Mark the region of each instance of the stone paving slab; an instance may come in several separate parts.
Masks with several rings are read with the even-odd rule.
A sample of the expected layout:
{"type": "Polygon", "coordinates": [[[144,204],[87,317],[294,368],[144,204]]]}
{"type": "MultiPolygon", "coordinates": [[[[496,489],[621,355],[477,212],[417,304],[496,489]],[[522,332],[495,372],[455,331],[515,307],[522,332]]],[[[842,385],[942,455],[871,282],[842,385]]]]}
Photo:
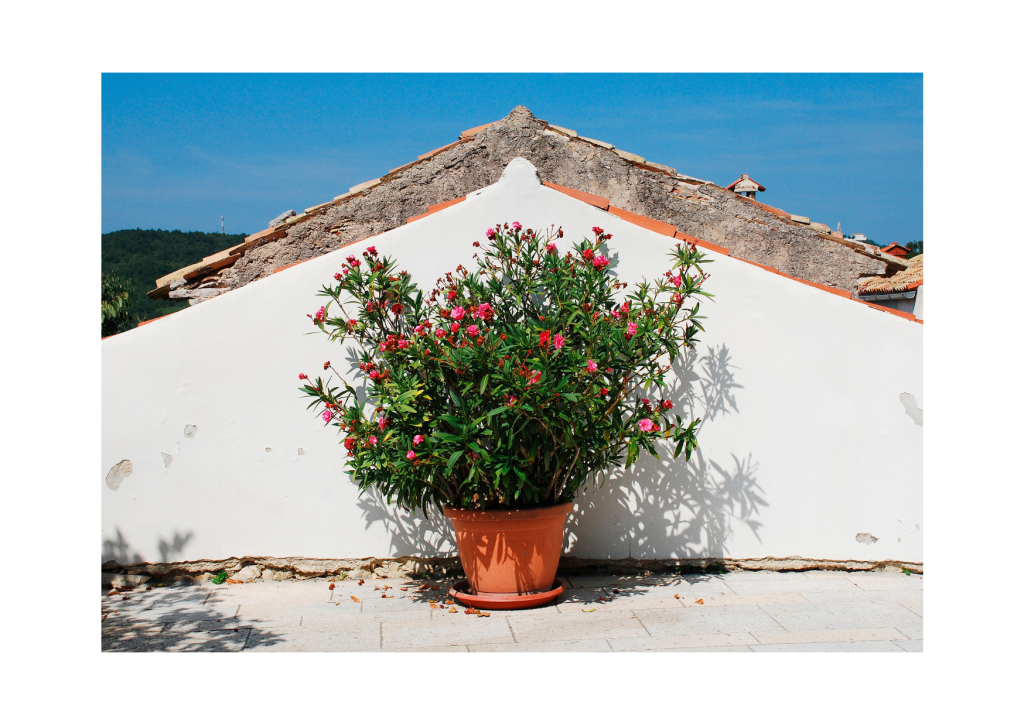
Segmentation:
{"type": "Polygon", "coordinates": [[[691,634],[720,633],[739,633],[757,631],[784,630],[782,626],[760,606],[750,605],[739,605],[735,606],[701,607],[683,608],[679,610],[652,610],[636,611],[651,636],[656,637],[691,634]]]}
{"type": "Polygon", "coordinates": [[[560,578],[568,589],[551,605],[524,611],[489,611],[489,618],[466,613],[465,606],[446,604],[452,579],[428,582],[397,580],[339,580],[332,591],[324,578],[214,586],[210,583],[132,590],[125,601],[121,593],[101,597],[103,651],[218,651],[581,652],[828,652],[923,652],[923,577],[890,572],[736,572],[716,575],[657,573],[634,575],[581,575],[560,578]]]}
{"type": "Polygon", "coordinates": [[[579,640],[608,638],[638,637],[648,634],[640,620],[630,611],[563,613],[547,609],[532,613],[518,612],[507,616],[508,622],[516,642],[559,641],[568,639],[566,635],[571,634],[573,639],[579,640]]]}
{"type": "Polygon", "coordinates": [[[591,639],[587,640],[526,642],[522,643],[485,643],[468,646],[470,652],[603,652],[608,652],[612,650],[606,639],[591,639]]]}
{"type": "Polygon", "coordinates": [[[749,649],[755,652],[906,652],[894,641],[879,640],[881,641],[857,641],[774,644],[749,645],[749,649]]]}
{"type": "Polygon", "coordinates": [[[708,647],[743,647],[760,642],[749,632],[741,633],[712,633],[679,635],[656,638],[649,637],[612,639],[608,641],[613,650],[622,652],[635,651],[703,648],[708,647]]]}
{"type": "Polygon", "coordinates": [[[789,631],[785,630],[771,631],[762,631],[753,633],[754,637],[762,644],[795,644],[841,642],[872,641],[894,641],[908,639],[904,635],[894,628],[850,628],[840,629],[805,630],[789,631]]]}

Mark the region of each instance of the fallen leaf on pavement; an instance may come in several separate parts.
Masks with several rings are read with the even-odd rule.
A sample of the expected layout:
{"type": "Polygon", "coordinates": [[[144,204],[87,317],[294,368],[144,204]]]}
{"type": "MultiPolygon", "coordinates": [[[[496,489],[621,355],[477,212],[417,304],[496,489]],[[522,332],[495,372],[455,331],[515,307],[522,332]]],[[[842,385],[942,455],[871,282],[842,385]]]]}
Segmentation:
{"type": "Polygon", "coordinates": [[[457,613],[457,608],[455,607],[451,607],[448,611],[448,612],[453,613],[457,613]]]}
{"type": "Polygon", "coordinates": [[[230,584],[243,584],[243,581],[235,579],[229,578],[225,581],[230,584]]]}
{"type": "Polygon", "coordinates": [[[375,587],[374,589],[375,591],[379,591],[380,589],[380,587],[375,587]]]}
{"type": "Polygon", "coordinates": [[[593,609],[582,609],[582,612],[595,612],[596,610],[596,608],[591,608],[593,609]]]}
{"type": "Polygon", "coordinates": [[[471,607],[465,610],[466,615],[467,614],[477,614],[481,611],[471,607]]]}
{"type": "Polygon", "coordinates": [[[114,596],[120,594],[116,589],[113,589],[106,594],[109,596],[114,596]]]}
{"type": "Polygon", "coordinates": [[[335,585],[333,582],[329,584],[329,590],[333,590],[335,589],[335,585]]]}
{"type": "Polygon", "coordinates": [[[352,594],[351,598],[354,602],[359,603],[360,601],[360,599],[353,595],[352,594]]]}
{"type": "Polygon", "coordinates": [[[680,595],[679,594],[675,594],[674,597],[676,599],[680,599],[680,595]]]}
{"type": "Polygon", "coordinates": [[[122,597],[122,600],[130,600],[130,596],[126,595],[122,597]]]}
{"type": "Polygon", "coordinates": [[[387,585],[382,589],[386,592],[389,589],[394,589],[390,586],[387,586],[387,585]]]}
{"type": "Polygon", "coordinates": [[[430,608],[435,609],[439,608],[436,602],[431,602],[430,604],[430,608]]]}
{"type": "Polygon", "coordinates": [[[430,587],[431,590],[439,590],[440,588],[439,586],[435,585],[430,587]]]}
{"type": "Polygon", "coordinates": [[[407,588],[400,588],[401,591],[406,591],[409,589],[407,588]]]}
{"type": "Polygon", "coordinates": [[[478,610],[477,615],[479,617],[490,617],[490,613],[480,612],[478,610]]]}
{"type": "Polygon", "coordinates": [[[605,602],[607,601],[606,598],[602,597],[599,597],[599,601],[605,602]]]}
{"type": "Polygon", "coordinates": [[[387,599],[392,599],[395,597],[393,596],[389,596],[385,594],[382,594],[381,597],[387,599]]]}
{"type": "Polygon", "coordinates": [[[364,584],[365,580],[361,579],[360,579],[357,584],[361,586],[362,585],[364,584]]]}
{"type": "Polygon", "coordinates": [[[152,590],[153,589],[152,586],[149,586],[145,589],[148,591],[152,590]]]}
{"type": "Polygon", "coordinates": [[[703,605],[704,603],[703,599],[698,599],[697,601],[696,599],[696,604],[700,604],[703,605]]]}

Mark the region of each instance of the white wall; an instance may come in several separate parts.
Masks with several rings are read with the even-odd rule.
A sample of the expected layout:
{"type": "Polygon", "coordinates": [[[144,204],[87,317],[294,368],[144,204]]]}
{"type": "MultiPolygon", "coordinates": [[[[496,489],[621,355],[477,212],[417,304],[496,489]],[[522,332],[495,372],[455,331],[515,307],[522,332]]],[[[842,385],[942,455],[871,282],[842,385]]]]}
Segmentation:
{"type": "MultiPolygon", "coordinates": [[[[314,328],[306,317],[324,302],[314,294],[340,267],[344,258],[373,244],[402,263],[427,290],[440,274],[471,262],[472,244],[494,223],[517,220],[534,228],[562,225],[567,241],[581,239],[596,224],[612,234],[618,274],[627,282],[664,273],[673,241],[540,185],[532,165],[517,159],[499,183],[469,196],[467,201],[367,241],[315,259],[102,343],[103,407],[102,468],[95,483],[101,490],[103,559],[157,562],[251,556],[330,558],[447,554],[453,551],[444,523],[398,516],[370,496],[360,496],[344,470],[345,458],[333,428],[324,428],[298,391],[298,372],[317,374],[329,358],[337,366],[349,357],[314,328]],[[104,480],[109,470],[126,458],[133,470],[114,491],[104,480]]],[[[923,430],[908,414],[899,397],[908,392],[922,409],[922,326],[768,272],[750,264],[714,253],[707,287],[717,298],[703,307],[707,330],[694,356],[678,366],[673,398],[679,410],[706,418],[692,462],[645,456],[628,471],[611,472],[604,486],[581,496],[569,527],[568,552],[584,558],[763,557],[922,561],[923,430]],[[854,539],[863,532],[877,539],[869,544],[854,539]]]]}

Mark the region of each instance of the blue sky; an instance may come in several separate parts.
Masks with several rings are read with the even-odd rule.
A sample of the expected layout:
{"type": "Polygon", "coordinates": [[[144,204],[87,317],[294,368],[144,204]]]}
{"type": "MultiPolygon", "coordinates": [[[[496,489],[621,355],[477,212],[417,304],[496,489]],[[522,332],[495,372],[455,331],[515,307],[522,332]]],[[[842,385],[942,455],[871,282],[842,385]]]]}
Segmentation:
{"type": "Polygon", "coordinates": [[[486,75],[384,74],[104,74],[102,86],[102,231],[139,227],[219,232],[222,214],[229,233],[255,233],[286,208],[302,209],[327,200],[457,138],[460,131],[504,117],[515,105],[524,104],[539,118],[724,186],[744,172],[768,188],[757,199],[834,227],[841,220],[844,234],[863,233],[880,244],[923,238],[923,80],[921,74],[781,75],[703,74],[490,74],[486,75]]]}

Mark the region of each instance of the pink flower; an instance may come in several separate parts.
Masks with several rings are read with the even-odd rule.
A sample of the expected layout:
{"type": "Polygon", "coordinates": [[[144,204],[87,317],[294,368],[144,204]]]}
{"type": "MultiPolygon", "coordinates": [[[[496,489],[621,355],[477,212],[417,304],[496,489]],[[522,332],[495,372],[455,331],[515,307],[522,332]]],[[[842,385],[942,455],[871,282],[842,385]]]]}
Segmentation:
{"type": "Polygon", "coordinates": [[[679,275],[675,275],[677,276],[672,277],[671,281],[675,287],[679,287],[681,284],[681,276],[679,275]]]}
{"type": "Polygon", "coordinates": [[[323,305],[316,313],[314,317],[318,322],[322,322],[324,318],[325,314],[325,308],[323,305]]]}
{"type": "Polygon", "coordinates": [[[592,359],[588,359],[588,363],[586,367],[587,371],[592,374],[597,372],[598,368],[596,363],[592,359]]]}
{"type": "Polygon", "coordinates": [[[606,388],[601,388],[600,391],[601,395],[604,396],[608,395],[610,389],[606,388]]]}
{"type": "Polygon", "coordinates": [[[379,377],[379,373],[377,370],[373,370],[369,373],[369,377],[373,380],[375,380],[379,377]]]}
{"type": "Polygon", "coordinates": [[[534,384],[540,381],[542,376],[542,372],[535,370],[530,370],[531,376],[529,383],[534,384]]]}
{"type": "Polygon", "coordinates": [[[377,444],[377,437],[371,435],[368,439],[368,443],[372,446],[377,444]]]}
{"type": "Polygon", "coordinates": [[[453,334],[458,332],[460,328],[460,323],[454,321],[451,325],[451,331],[453,334]]]}
{"type": "Polygon", "coordinates": [[[305,373],[300,373],[298,376],[300,380],[308,380],[308,378],[305,373]]]}
{"type": "Polygon", "coordinates": [[[550,331],[542,331],[539,335],[539,343],[542,347],[548,345],[550,338],[550,331]]]}
{"type": "Polygon", "coordinates": [[[384,342],[382,342],[379,347],[380,352],[385,352],[387,349],[387,344],[384,342]]]}
{"type": "Polygon", "coordinates": [[[558,252],[557,248],[555,243],[549,243],[546,247],[546,252],[549,254],[557,254],[558,252]]]}
{"type": "Polygon", "coordinates": [[[465,314],[465,309],[461,307],[456,307],[452,309],[451,316],[454,320],[460,320],[464,318],[465,314]]]}
{"type": "Polygon", "coordinates": [[[409,345],[411,344],[409,340],[403,339],[398,342],[398,347],[401,349],[406,349],[411,346],[409,345]]]}
{"type": "Polygon", "coordinates": [[[424,441],[425,440],[423,436],[418,434],[413,437],[413,446],[418,445],[424,441]]]}
{"type": "Polygon", "coordinates": [[[322,417],[325,422],[329,422],[331,420],[332,416],[331,412],[328,410],[324,410],[322,414],[322,417]]]}
{"type": "Polygon", "coordinates": [[[377,253],[375,246],[371,246],[367,248],[366,252],[370,254],[371,255],[376,255],[377,253]]]}
{"type": "Polygon", "coordinates": [[[599,235],[603,234],[603,229],[595,226],[595,227],[591,228],[595,235],[599,235]]]}
{"type": "Polygon", "coordinates": [[[382,432],[385,428],[386,424],[386,419],[384,416],[380,416],[377,422],[380,429],[382,432]]]}
{"type": "Polygon", "coordinates": [[[586,249],[580,254],[584,259],[588,261],[593,260],[595,256],[594,251],[590,249],[586,249]]]}
{"type": "Polygon", "coordinates": [[[485,302],[486,303],[481,303],[473,314],[473,319],[482,319],[486,320],[493,316],[494,311],[490,304],[485,302]]]}
{"type": "Polygon", "coordinates": [[[635,334],[637,329],[636,323],[632,321],[628,323],[627,329],[627,333],[631,336],[635,334]]]}
{"type": "Polygon", "coordinates": [[[424,326],[422,324],[415,326],[414,331],[416,333],[420,333],[424,330],[424,326]]]}
{"type": "Polygon", "coordinates": [[[340,280],[342,276],[341,273],[335,273],[334,278],[337,282],[338,281],[340,280]]]}
{"type": "Polygon", "coordinates": [[[610,260],[603,255],[599,255],[594,258],[593,263],[594,269],[601,270],[609,264],[610,260]]]}
{"type": "Polygon", "coordinates": [[[515,232],[516,231],[520,230],[522,225],[517,221],[516,221],[512,223],[512,228],[515,232]]]}
{"type": "Polygon", "coordinates": [[[553,343],[555,350],[560,349],[564,346],[565,342],[565,338],[559,334],[555,334],[553,343]]]}
{"type": "Polygon", "coordinates": [[[442,338],[447,334],[445,330],[441,328],[438,328],[435,333],[438,338],[442,338]]]}
{"type": "Polygon", "coordinates": [[[477,336],[479,332],[479,329],[477,325],[474,324],[467,327],[467,333],[471,336],[477,336]]]}
{"type": "Polygon", "coordinates": [[[488,228],[486,232],[486,235],[488,239],[493,239],[495,236],[495,230],[492,228],[488,228]]]}
{"type": "Polygon", "coordinates": [[[611,314],[613,317],[613,318],[617,319],[620,317],[620,313],[617,311],[613,310],[611,314]]]}
{"type": "Polygon", "coordinates": [[[409,450],[406,455],[407,460],[413,460],[416,458],[416,454],[413,450],[409,450]]]}
{"type": "Polygon", "coordinates": [[[639,423],[639,427],[642,431],[646,432],[650,432],[654,427],[652,420],[648,418],[644,418],[639,423]]]}
{"type": "Polygon", "coordinates": [[[456,291],[454,290],[450,290],[446,295],[447,300],[452,301],[454,301],[456,297],[456,291]]]}

